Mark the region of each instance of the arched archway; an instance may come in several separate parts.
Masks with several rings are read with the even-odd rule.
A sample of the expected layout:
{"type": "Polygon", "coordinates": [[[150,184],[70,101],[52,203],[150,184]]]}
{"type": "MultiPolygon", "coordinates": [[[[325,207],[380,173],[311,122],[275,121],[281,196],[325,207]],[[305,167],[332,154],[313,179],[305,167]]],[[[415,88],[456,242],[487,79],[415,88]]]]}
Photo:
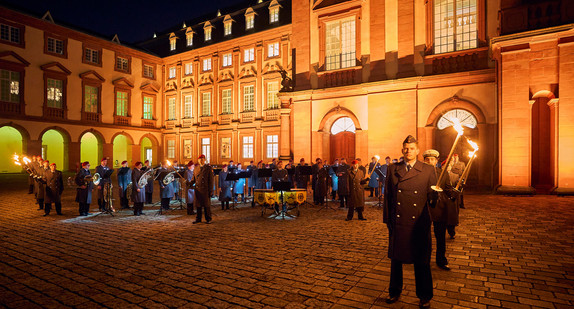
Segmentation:
{"type": "Polygon", "coordinates": [[[88,161],[94,167],[98,165],[100,160],[103,156],[103,138],[99,132],[92,130],[83,133],[80,138],[81,149],[80,160],[81,162],[88,161]]]}
{"type": "Polygon", "coordinates": [[[69,145],[71,138],[65,129],[56,126],[45,128],[42,132],[41,132],[38,139],[42,142],[42,155],[44,158],[57,165],[57,169],[62,170],[67,170],[69,166],[68,165],[69,155],[68,157],[69,145]]]}
{"type": "Polygon", "coordinates": [[[132,164],[132,151],[133,139],[128,134],[124,132],[120,132],[115,135],[112,139],[113,149],[113,162],[110,162],[110,166],[112,163],[114,168],[118,168],[121,167],[121,161],[127,160],[130,167],[132,164]]]}
{"type": "Polygon", "coordinates": [[[145,134],[140,140],[141,156],[140,156],[142,163],[146,160],[150,160],[150,163],[155,166],[159,161],[159,153],[158,149],[159,144],[157,140],[154,136],[150,134],[145,134]]]}
{"type": "Polygon", "coordinates": [[[345,158],[349,160],[355,159],[357,151],[356,140],[357,137],[355,133],[359,133],[361,129],[360,123],[354,113],[343,107],[337,106],[329,111],[323,118],[320,124],[318,131],[322,146],[321,153],[317,153],[318,156],[326,158],[331,162],[336,158],[345,158]]]}
{"type": "Polygon", "coordinates": [[[21,156],[24,152],[24,146],[25,144],[24,137],[21,131],[10,125],[4,125],[0,127],[0,136],[2,137],[0,140],[0,158],[2,158],[0,161],[0,173],[18,173],[22,171],[21,167],[13,163],[12,157],[15,153],[21,156]]]}
{"type": "Polygon", "coordinates": [[[531,186],[536,189],[538,193],[549,194],[555,185],[556,165],[556,132],[555,128],[556,120],[554,105],[557,101],[553,93],[547,90],[542,90],[535,93],[530,101],[531,113],[531,158],[530,163],[531,169],[531,186]]]}

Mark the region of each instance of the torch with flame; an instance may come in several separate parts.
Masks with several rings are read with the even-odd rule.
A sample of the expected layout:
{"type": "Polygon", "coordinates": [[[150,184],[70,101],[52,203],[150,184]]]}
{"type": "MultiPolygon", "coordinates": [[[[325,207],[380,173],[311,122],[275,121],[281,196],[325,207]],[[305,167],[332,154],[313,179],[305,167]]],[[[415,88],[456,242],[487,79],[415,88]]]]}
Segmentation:
{"type": "Polygon", "coordinates": [[[463,190],[459,189],[465,184],[467,179],[470,172],[470,168],[473,162],[476,157],[476,153],[479,149],[478,144],[474,142],[467,138],[467,142],[470,144],[473,149],[473,151],[469,151],[468,156],[469,154],[469,161],[464,170],[455,188],[455,190],[460,192],[463,190]]]}
{"type": "Polygon", "coordinates": [[[14,164],[20,166],[22,166],[26,171],[29,174],[35,177],[34,173],[28,165],[31,161],[30,159],[25,156],[20,157],[19,155],[15,154],[13,156],[14,164]]]}
{"type": "Polygon", "coordinates": [[[464,128],[462,126],[460,122],[457,118],[453,118],[451,121],[453,122],[453,127],[457,132],[457,136],[450,151],[440,175],[436,185],[431,187],[434,191],[442,192],[443,190],[440,186],[445,176],[447,167],[452,157],[457,144],[464,132],[464,128]]]}

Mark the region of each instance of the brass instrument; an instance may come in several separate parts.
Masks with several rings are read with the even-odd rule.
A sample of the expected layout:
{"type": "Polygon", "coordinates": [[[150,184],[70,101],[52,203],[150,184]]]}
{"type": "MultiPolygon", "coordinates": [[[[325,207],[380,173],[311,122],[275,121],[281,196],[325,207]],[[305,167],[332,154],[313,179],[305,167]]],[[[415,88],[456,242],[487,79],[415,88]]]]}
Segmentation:
{"type": "Polygon", "coordinates": [[[130,202],[132,199],[133,187],[133,183],[131,182],[130,182],[127,187],[126,190],[125,195],[126,193],[126,197],[130,202]]]}
{"type": "Polygon", "coordinates": [[[154,173],[157,168],[149,168],[141,175],[139,180],[138,181],[137,185],[139,189],[143,189],[147,185],[149,180],[153,177],[154,173]]]}
{"type": "Polygon", "coordinates": [[[164,185],[168,185],[175,180],[175,178],[174,174],[176,173],[175,171],[171,171],[164,177],[162,181],[164,185]]]}
{"type": "MultiPolygon", "coordinates": [[[[113,185],[109,182],[107,183],[105,183],[103,187],[103,194],[104,200],[109,206],[109,210],[113,212],[115,212],[115,210],[113,206],[113,190],[112,192],[113,185]]],[[[96,175],[98,175],[97,172],[96,175]]]]}
{"type": "Polygon", "coordinates": [[[374,165],[372,170],[366,175],[366,178],[370,178],[370,177],[375,170],[376,170],[378,162],[379,162],[380,158],[380,156],[378,155],[373,156],[377,159],[377,160],[374,165]]]}
{"type": "Polygon", "coordinates": [[[101,177],[99,173],[95,173],[92,177],[92,181],[94,184],[94,185],[98,186],[101,180],[101,177]]]}
{"type": "MultiPolygon", "coordinates": [[[[85,175],[83,181],[84,179],[84,185],[86,185],[86,186],[90,184],[91,182],[92,184],[94,180],[94,176],[90,175],[85,175]]],[[[97,174],[98,173],[94,174],[97,175],[97,174]]]]}

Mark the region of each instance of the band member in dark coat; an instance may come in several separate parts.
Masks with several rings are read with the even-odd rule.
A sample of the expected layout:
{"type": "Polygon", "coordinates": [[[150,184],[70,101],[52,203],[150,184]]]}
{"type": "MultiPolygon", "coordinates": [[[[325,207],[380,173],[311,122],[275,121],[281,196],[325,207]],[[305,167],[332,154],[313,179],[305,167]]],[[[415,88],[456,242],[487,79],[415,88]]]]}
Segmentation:
{"type": "Polygon", "coordinates": [[[380,168],[380,164],[378,162],[378,156],[373,156],[367,170],[367,175],[370,175],[368,185],[370,193],[369,197],[374,197],[372,196],[378,197],[379,195],[379,176],[376,171],[376,170],[380,168]]]}
{"type": "Polygon", "coordinates": [[[256,186],[257,181],[257,177],[255,173],[255,172],[257,168],[254,164],[254,163],[253,159],[248,167],[247,165],[247,171],[251,171],[251,175],[248,180],[248,196],[252,196],[254,194],[254,190],[256,186]]]}
{"type": "Polygon", "coordinates": [[[331,178],[332,183],[331,190],[331,194],[332,200],[335,200],[336,198],[337,193],[338,189],[338,177],[336,173],[339,166],[339,161],[338,159],[334,159],[333,163],[330,167],[329,170],[329,174],[331,178]]]}
{"type": "Polygon", "coordinates": [[[185,179],[186,187],[186,194],[187,214],[190,215],[195,215],[194,206],[195,196],[195,192],[194,187],[191,181],[193,177],[193,173],[195,168],[195,163],[194,165],[193,161],[189,161],[187,165],[187,168],[184,175],[185,179]]]}
{"type": "Polygon", "coordinates": [[[379,181],[381,184],[381,190],[380,194],[384,194],[385,190],[386,180],[388,168],[390,166],[391,162],[391,159],[388,155],[385,159],[385,164],[381,165],[380,170],[383,177],[379,179],[379,181]]]}
{"type": "MultiPolygon", "coordinates": [[[[147,204],[151,204],[153,203],[152,199],[153,195],[153,181],[148,181],[148,182],[145,188],[145,203],[147,204]]],[[[147,169],[152,169],[151,164],[149,160],[145,160],[145,165],[142,171],[147,171],[147,169]]],[[[154,176],[155,175],[151,175],[152,179],[154,176]]]]}
{"type": "MultiPolygon", "coordinates": [[[[276,164],[276,168],[272,173],[272,182],[273,184],[277,182],[288,182],[288,172],[287,170],[283,168],[283,162],[279,159],[276,164]]],[[[276,201],[275,206],[275,210],[278,214],[279,210],[279,205],[276,201]]],[[[287,203],[283,202],[282,209],[284,211],[286,211],[286,204],[287,203]]]]}
{"type": "Polygon", "coordinates": [[[87,216],[89,212],[89,209],[92,198],[93,183],[90,181],[85,181],[85,176],[91,176],[89,169],[90,169],[90,165],[88,161],[82,162],[82,168],[78,172],[75,177],[75,182],[78,187],[77,189],[76,200],[79,204],[79,212],[80,216],[87,216]]]}
{"type": "Polygon", "coordinates": [[[129,209],[129,198],[126,194],[127,189],[129,184],[132,183],[132,186],[134,186],[132,179],[132,173],[131,169],[127,166],[129,161],[124,160],[121,165],[123,166],[118,170],[118,186],[121,208],[124,209],[129,209]]]}
{"type": "Polygon", "coordinates": [[[337,169],[338,183],[338,189],[337,191],[339,196],[340,202],[340,208],[344,208],[348,202],[348,197],[350,193],[348,173],[350,166],[346,162],[346,158],[340,158],[340,164],[337,169]]]}
{"type": "Polygon", "coordinates": [[[164,180],[166,176],[173,170],[167,168],[167,163],[163,161],[161,169],[158,172],[162,175],[158,179],[159,184],[160,188],[161,206],[162,209],[166,210],[170,209],[170,202],[174,195],[174,191],[172,183],[164,184],[164,180]]]}
{"type": "MultiPolygon", "coordinates": [[[[181,201],[180,184],[180,178],[175,178],[173,182],[171,183],[173,187],[174,195],[174,199],[178,201],[181,201]]],[[[180,167],[177,160],[174,160],[173,165],[168,168],[170,170],[168,171],[172,171],[179,172],[180,167]]]]}
{"type": "Polygon", "coordinates": [[[110,177],[105,177],[106,173],[111,169],[107,166],[108,158],[104,157],[101,161],[100,165],[96,167],[95,172],[99,174],[101,179],[97,187],[98,189],[98,201],[99,209],[100,211],[104,211],[108,208],[107,207],[104,197],[104,188],[107,183],[111,183],[110,177]]]}
{"type": "Polygon", "coordinates": [[[292,159],[289,159],[288,163],[284,166],[285,168],[288,172],[288,180],[290,184],[290,188],[294,188],[294,183],[295,167],[294,163],[292,159]]]}
{"type": "Polygon", "coordinates": [[[140,188],[138,184],[141,178],[144,173],[144,170],[142,170],[142,164],[139,160],[138,162],[136,162],[134,167],[133,172],[130,173],[132,185],[132,195],[131,197],[134,203],[133,211],[135,216],[139,216],[143,214],[143,211],[145,199],[145,186],[140,188]]]}
{"type": "Polygon", "coordinates": [[[317,180],[315,187],[315,191],[317,195],[317,203],[322,206],[325,202],[325,198],[327,194],[328,189],[329,173],[328,167],[323,166],[323,161],[319,161],[318,165],[317,180]]]}
{"type": "Polygon", "coordinates": [[[308,185],[309,179],[309,175],[304,175],[303,176],[301,167],[304,166],[309,166],[305,162],[304,158],[300,158],[300,163],[296,166],[295,171],[295,179],[297,188],[306,190],[308,185]]]}
{"type": "Polygon", "coordinates": [[[219,186],[220,190],[219,197],[219,202],[220,200],[222,210],[229,209],[229,201],[230,201],[232,197],[232,193],[233,181],[226,180],[226,178],[228,174],[228,169],[226,164],[224,165],[223,165],[222,169],[219,174],[219,186]]]}
{"type": "Polygon", "coordinates": [[[199,165],[195,168],[192,181],[195,185],[195,202],[197,209],[197,215],[196,220],[192,223],[200,223],[202,220],[202,213],[205,212],[205,217],[206,223],[210,223],[212,219],[211,214],[211,196],[213,192],[214,176],[212,168],[210,165],[206,164],[206,158],[203,154],[198,157],[199,165]]]}
{"type": "Polygon", "coordinates": [[[388,303],[393,303],[397,301],[402,291],[403,283],[403,277],[402,268],[403,264],[414,264],[416,287],[416,295],[420,300],[419,307],[429,307],[433,294],[433,287],[430,266],[430,259],[432,247],[430,228],[431,222],[429,207],[434,207],[436,200],[436,194],[430,187],[436,184],[435,168],[416,160],[419,153],[418,143],[416,139],[410,135],[404,140],[402,152],[404,156],[404,161],[389,166],[388,170],[386,187],[384,199],[383,220],[387,225],[389,236],[388,255],[391,260],[391,271],[388,303]]]}
{"type": "MultiPolygon", "coordinates": [[[[436,241],[436,263],[439,268],[449,271],[448,261],[446,258],[446,245],[445,236],[448,225],[454,225],[458,224],[458,210],[457,199],[458,195],[454,188],[450,178],[449,177],[445,177],[443,182],[439,186],[444,190],[438,193],[438,200],[434,208],[430,208],[431,216],[433,223],[434,233],[436,241]]],[[[435,168],[435,176],[438,178],[441,172],[441,168],[436,167],[438,162],[439,152],[433,149],[425,151],[423,155],[425,162],[435,168]]]]}
{"type": "Polygon", "coordinates": [[[36,163],[34,167],[35,179],[35,188],[37,204],[39,205],[38,211],[44,209],[44,203],[45,185],[42,180],[45,168],[44,167],[44,160],[39,156],[38,155],[36,163]]]}
{"type": "Polygon", "coordinates": [[[58,215],[62,215],[61,195],[64,189],[64,186],[61,171],[56,170],[56,164],[52,163],[49,170],[45,171],[43,178],[45,181],[45,193],[44,206],[45,212],[44,216],[48,216],[51,210],[51,204],[54,203],[56,211],[58,215]]]}
{"type": "Polygon", "coordinates": [[[316,158],[316,162],[312,166],[312,172],[311,185],[313,192],[313,198],[314,204],[319,204],[319,197],[318,193],[316,189],[317,179],[318,175],[319,167],[318,163],[323,161],[319,158],[316,158]]]}
{"type": "Polygon", "coordinates": [[[363,216],[363,212],[365,204],[364,195],[364,190],[363,185],[367,183],[367,179],[365,179],[365,175],[364,171],[360,168],[360,164],[358,160],[353,160],[352,165],[347,174],[347,179],[349,186],[349,190],[348,211],[346,220],[348,221],[352,220],[354,214],[354,210],[357,210],[359,220],[366,220],[363,216]]]}
{"type": "MultiPolygon", "coordinates": [[[[32,173],[30,173],[28,179],[29,190],[28,194],[33,194],[34,192],[34,182],[35,184],[34,178],[32,173]]],[[[33,171],[32,166],[34,165],[36,158],[36,156],[32,156],[32,161],[28,164],[25,165],[31,170],[29,171],[33,171]]]]}

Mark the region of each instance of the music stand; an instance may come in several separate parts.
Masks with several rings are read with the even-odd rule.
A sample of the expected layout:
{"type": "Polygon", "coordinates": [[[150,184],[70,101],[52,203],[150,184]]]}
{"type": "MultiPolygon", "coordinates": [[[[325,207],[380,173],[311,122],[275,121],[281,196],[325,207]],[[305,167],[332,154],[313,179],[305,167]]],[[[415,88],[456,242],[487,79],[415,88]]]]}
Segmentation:
{"type": "MultiPolygon", "coordinates": [[[[110,178],[114,171],[114,169],[108,169],[103,175],[99,175],[101,176],[101,180],[105,179],[109,179],[109,181],[108,183],[110,184],[109,188],[110,191],[112,187],[111,178],[110,178]]],[[[108,214],[112,216],[113,217],[114,216],[113,211],[112,211],[110,206],[111,200],[110,200],[101,212],[97,213],[94,217],[102,214],[108,214]]],[[[102,184],[102,190],[105,185],[105,184],[106,183],[102,184]]],[[[105,204],[105,196],[103,196],[104,201],[103,201],[105,204]]]]}
{"type": "MultiPolygon", "coordinates": [[[[329,203],[329,193],[329,188],[333,189],[332,188],[332,180],[330,176],[329,175],[328,170],[330,167],[326,166],[328,167],[322,167],[327,170],[326,185],[326,189],[324,194],[325,204],[321,206],[322,207],[317,210],[319,211],[324,209],[328,209],[337,210],[337,208],[332,207],[329,203]]],[[[318,184],[318,180],[317,178],[317,182],[318,184]]]]}
{"type": "MultiPolygon", "coordinates": [[[[235,182],[240,179],[240,174],[236,173],[229,173],[228,171],[227,177],[226,175],[225,181],[232,181],[233,183],[233,187],[235,186],[235,182]]],[[[232,206],[229,208],[233,210],[237,209],[236,206],[235,198],[233,190],[232,191],[232,206]]]]}
{"type": "MultiPolygon", "coordinates": [[[[264,168],[262,169],[258,169],[258,175],[259,181],[265,178],[271,178],[272,176],[272,169],[268,168],[264,168]]],[[[261,186],[265,189],[267,189],[266,183],[268,182],[266,180],[264,186],[261,186]]]]}
{"type": "Polygon", "coordinates": [[[245,179],[244,184],[243,204],[247,203],[248,197],[246,192],[248,192],[247,183],[247,179],[249,179],[252,175],[252,170],[244,170],[238,173],[239,177],[239,178],[243,178],[245,179]]]}
{"type": "Polygon", "coordinates": [[[290,191],[290,183],[287,181],[275,181],[277,182],[272,182],[272,186],[273,190],[280,193],[281,206],[281,210],[272,218],[276,218],[277,216],[281,216],[281,219],[285,219],[285,215],[286,216],[293,218],[294,216],[287,214],[287,211],[284,199],[284,192],[286,191],[290,191]]]}

